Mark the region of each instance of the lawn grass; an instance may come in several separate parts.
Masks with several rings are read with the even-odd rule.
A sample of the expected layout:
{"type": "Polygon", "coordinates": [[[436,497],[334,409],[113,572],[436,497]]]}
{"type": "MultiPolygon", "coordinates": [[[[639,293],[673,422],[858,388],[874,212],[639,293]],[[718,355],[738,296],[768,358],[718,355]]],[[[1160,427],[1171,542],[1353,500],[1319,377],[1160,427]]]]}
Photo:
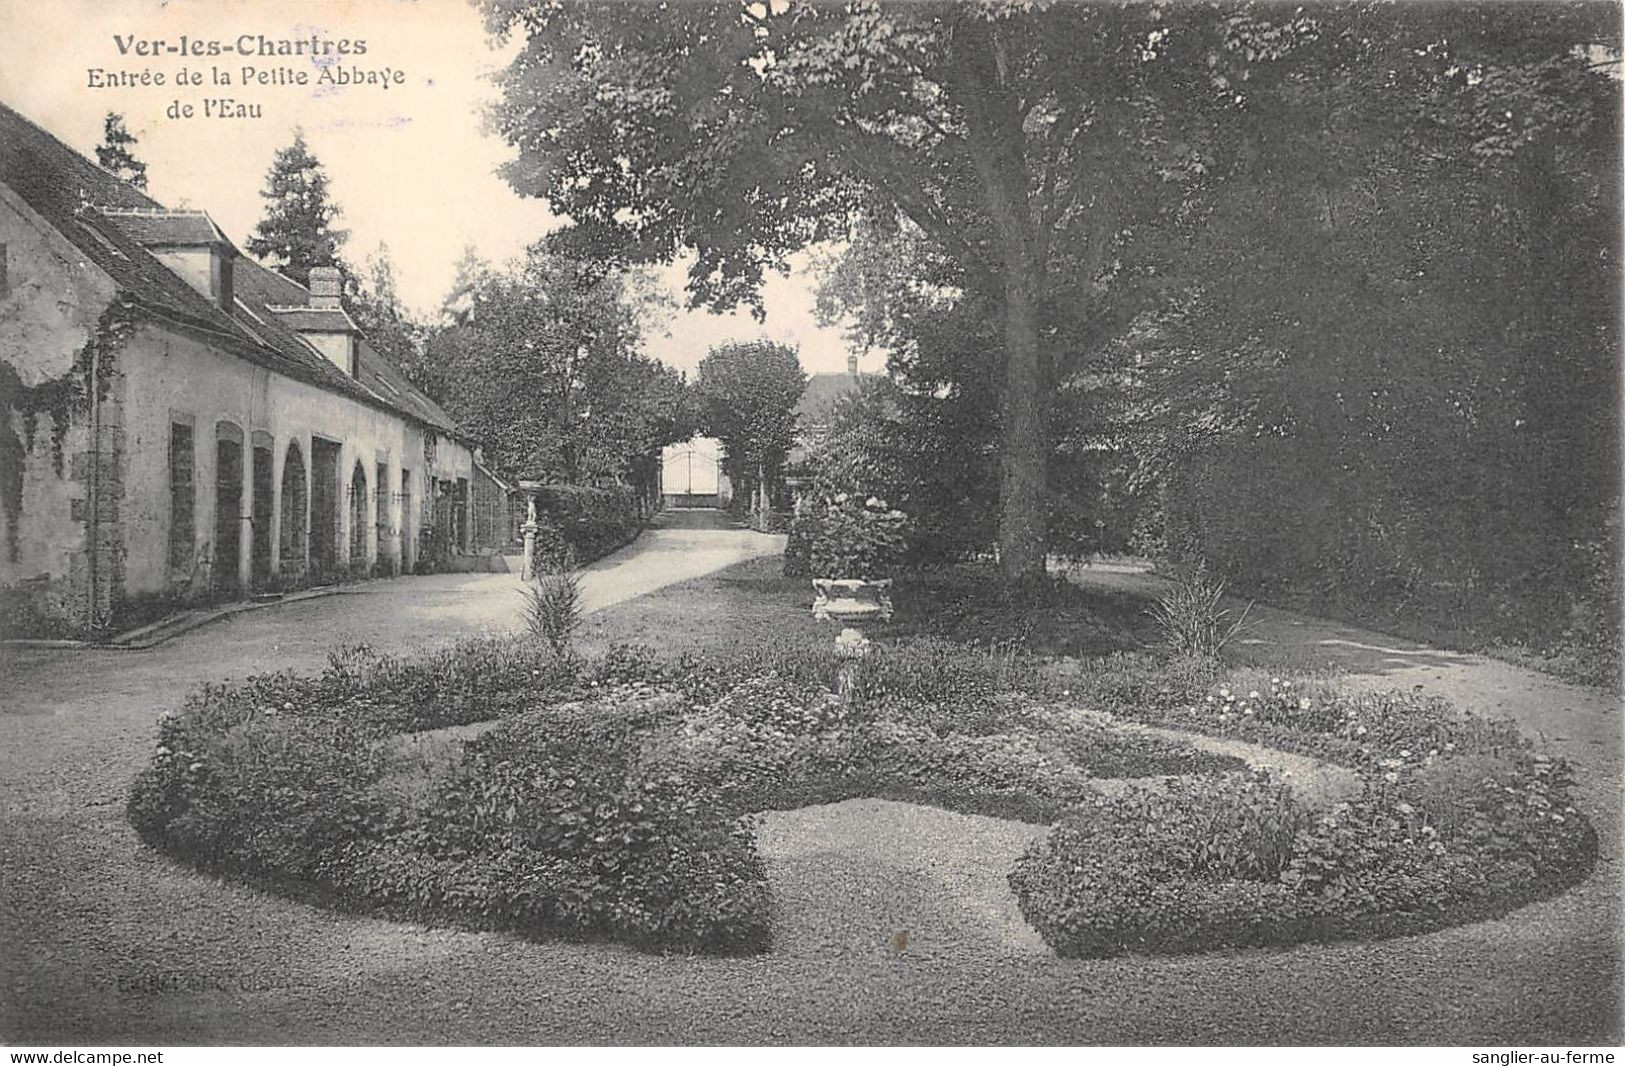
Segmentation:
{"type": "MultiPolygon", "coordinates": [[[[994,646],[1047,655],[1091,656],[1146,649],[1157,639],[1140,596],[1117,590],[1089,589],[1051,580],[1010,588],[987,566],[958,566],[900,579],[894,587],[892,620],[861,625],[867,636],[884,642],[930,637],[986,647],[994,646]]],[[[588,616],[574,640],[578,652],[592,657],[618,644],[647,645],[668,654],[721,652],[766,643],[828,643],[841,627],[811,618],[813,592],[807,579],[783,577],[778,557],[762,557],[619,603],[588,616]]]]}
{"type": "Polygon", "coordinates": [[[832,623],[821,623],[811,618],[812,589],[807,582],[782,577],[779,557],[764,557],[740,563],[705,576],[677,583],[587,615],[574,638],[574,648],[587,657],[600,655],[617,645],[647,645],[663,655],[719,653],[769,642],[805,641],[809,644],[832,642],[839,629],[832,623]]]}

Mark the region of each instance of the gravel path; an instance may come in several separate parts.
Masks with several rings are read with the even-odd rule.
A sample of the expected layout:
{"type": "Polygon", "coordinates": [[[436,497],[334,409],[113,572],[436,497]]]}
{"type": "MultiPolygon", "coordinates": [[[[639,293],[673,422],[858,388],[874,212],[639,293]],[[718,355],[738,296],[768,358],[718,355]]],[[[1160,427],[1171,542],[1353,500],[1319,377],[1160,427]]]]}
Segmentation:
{"type": "Polygon", "coordinates": [[[1048,828],[997,818],[961,814],[919,805],[874,799],[862,799],[759,815],[758,845],[770,868],[777,904],[774,952],[813,960],[857,957],[871,960],[905,953],[936,964],[988,955],[1048,955],[1048,947],[1023,918],[1005,877],[1029,843],[1045,834],[1048,828]]]}
{"type": "MultiPolygon", "coordinates": [[[[762,839],[782,908],[777,949],[745,960],[650,956],[614,946],[526,941],[511,935],[438,930],[335,914],[211,879],[145,850],[122,818],[127,784],[149,755],[156,717],[194,683],[272,668],[315,669],[336,640],[366,640],[387,651],[516,623],[511,577],[456,575],[371,583],[350,594],[245,615],[146,652],[31,652],[7,657],[0,686],[0,942],[0,1038],[17,1043],[665,1043],[669,1042],[1610,1044],[1620,1041],[1619,708],[1616,700],[1508,666],[1424,652],[1377,664],[1380,682],[1441,688],[1477,709],[1505,709],[1580,764],[1584,804],[1604,832],[1605,863],[1597,876],[1571,893],[1495,921],[1395,941],[1169,958],[1068,962],[1036,950],[1000,883],[1032,827],[871,800],[763,816],[762,839]],[[906,928],[907,950],[891,943],[906,928]]],[[[740,557],[777,551],[777,540],[739,531],[666,528],[593,569],[588,592],[602,606],[740,557]]],[[[1389,638],[1303,621],[1292,634],[1395,649],[1389,638]]]]}
{"type": "MultiPolygon", "coordinates": [[[[1087,708],[1073,708],[1070,713],[1080,719],[1104,723],[1123,732],[1147,734],[1189,745],[1199,750],[1238,758],[1250,767],[1268,770],[1289,783],[1298,798],[1312,806],[1327,807],[1358,797],[1362,789],[1360,778],[1353,770],[1310,757],[1231,738],[1221,738],[1186,731],[1148,725],[1087,708]]],[[[1093,783],[1095,788],[1110,793],[1120,793],[1139,784],[1160,781],[1160,778],[1120,779],[1099,779],[1093,783]]]]}

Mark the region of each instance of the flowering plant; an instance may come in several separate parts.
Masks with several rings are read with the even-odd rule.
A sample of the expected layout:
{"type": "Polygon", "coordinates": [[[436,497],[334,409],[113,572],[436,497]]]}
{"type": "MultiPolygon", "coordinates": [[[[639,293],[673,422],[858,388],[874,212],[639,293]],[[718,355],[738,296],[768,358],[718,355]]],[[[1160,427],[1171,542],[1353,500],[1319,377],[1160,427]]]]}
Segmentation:
{"type": "Polygon", "coordinates": [[[876,579],[890,576],[900,564],[907,549],[910,525],[908,516],[873,495],[863,499],[847,493],[837,493],[796,516],[787,550],[787,563],[794,562],[803,573],[819,578],[876,579]]]}

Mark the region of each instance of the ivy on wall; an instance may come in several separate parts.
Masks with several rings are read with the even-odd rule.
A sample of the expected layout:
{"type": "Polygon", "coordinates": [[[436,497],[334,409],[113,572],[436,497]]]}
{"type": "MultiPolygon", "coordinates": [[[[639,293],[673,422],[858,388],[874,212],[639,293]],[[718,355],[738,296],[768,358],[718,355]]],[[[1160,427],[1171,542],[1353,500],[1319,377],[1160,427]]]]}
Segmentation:
{"type": "Polygon", "coordinates": [[[19,557],[18,535],[26,461],[35,444],[41,415],[52,419],[52,465],[58,478],[64,475],[66,439],[73,415],[89,411],[93,394],[97,401],[105,399],[112,379],[115,356],[135,327],[134,305],[121,296],[103,311],[90,337],[66,373],[33,385],[25,384],[15,366],[0,359],[0,407],[6,414],[0,421],[0,506],[4,511],[8,557],[14,563],[19,557]]]}

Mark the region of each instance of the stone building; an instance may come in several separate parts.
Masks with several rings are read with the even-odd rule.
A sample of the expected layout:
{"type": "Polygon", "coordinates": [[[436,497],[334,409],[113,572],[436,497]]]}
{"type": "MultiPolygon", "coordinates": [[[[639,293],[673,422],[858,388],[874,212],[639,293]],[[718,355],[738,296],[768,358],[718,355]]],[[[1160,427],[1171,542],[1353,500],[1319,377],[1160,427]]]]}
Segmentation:
{"type": "Polygon", "coordinates": [[[264,588],[291,587],[344,574],[409,572],[430,557],[466,550],[472,541],[473,445],[446,414],[371,348],[341,305],[337,270],[314,270],[309,290],[246,258],[202,210],[172,210],[109,174],[15,112],[0,104],[0,400],[0,509],[4,516],[0,586],[9,623],[25,617],[52,629],[100,629],[142,602],[230,597],[264,588]]]}
{"type": "MultiPolygon", "coordinates": [[[[665,507],[727,508],[733,500],[733,487],[724,469],[721,440],[697,435],[689,440],[663,448],[659,470],[661,499],[665,507]]],[[[809,374],[806,386],[794,409],[797,425],[797,437],[789,452],[784,486],[793,502],[811,485],[811,478],[801,472],[811,452],[827,438],[836,408],[842,399],[861,391],[865,379],[879,376],[859,373],[857,356],[848,356],[847,371],[809,374]]],[[[783,505],[782,493],[774,491],[775,502],[783,505]]]]}

